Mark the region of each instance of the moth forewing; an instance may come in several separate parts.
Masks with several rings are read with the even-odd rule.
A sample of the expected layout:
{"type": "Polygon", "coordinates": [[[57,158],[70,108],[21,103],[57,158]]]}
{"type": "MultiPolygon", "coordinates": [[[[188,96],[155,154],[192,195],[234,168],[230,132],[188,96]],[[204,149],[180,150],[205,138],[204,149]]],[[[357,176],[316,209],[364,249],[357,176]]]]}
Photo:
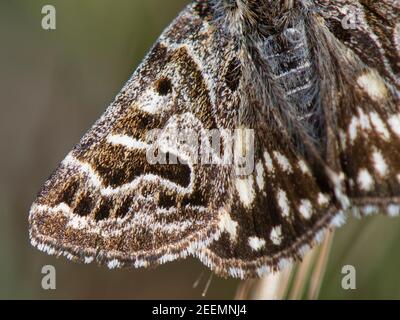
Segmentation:
{"type": "Polygon", "coordinates": [[[383,212],[396,217],[400,212],[399,9],[394,1],[386,0],[379,3],[352,1],[256,1],[198,0],[189,5],[162,34],[144,61],[101,118],[70,153],[43,187],[29,214],[31,244],[43,251],[87,263],[95,261],[111,267],[146,267],[194,255],[219,275],[243,278],[255,277],[284,268],[288,263],[302,258],[312,245],[321,241],[327,228],[343,224],[349,207],[361,215],[383,212]],[[347,12],[357,9],[360,14],[353,29],[341,23],[347,12]]]}

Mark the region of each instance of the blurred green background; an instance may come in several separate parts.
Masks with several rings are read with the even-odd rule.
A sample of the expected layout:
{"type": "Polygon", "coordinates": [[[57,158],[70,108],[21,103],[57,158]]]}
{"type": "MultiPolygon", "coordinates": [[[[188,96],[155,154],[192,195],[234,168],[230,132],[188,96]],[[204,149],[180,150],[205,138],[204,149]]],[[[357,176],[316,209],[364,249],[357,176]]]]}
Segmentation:
{"type": "MultiPolygon", "coordinates": [[[[131,74],[162,31],[188,2],[181,0],[66,0],[53,1],[21,0],[10,1],[0,0],[0,99],[1,106],[0,127],[1,132],[0,181],[0,298],[141,298],[145,299],[156,298],[200,298],[204,283],[194,290],[191,286],[203,270],[207,279],[209,273],[200,263],[192,259],[171,263],[153,270],[109,270],[93,265],[76,264],[40,253],[29,245],[27,220],[29,207],[43,182],[84,133],[102,113],[131,74]],[[57,272],[57,290],[44,291],[41,287],[41,267],[47,264],[55,265],[57,272]],[[57,30],[46,31],[41,28],[42,6],[47,4],[55,5],[57,12],[57,30]]],[[[321,298],[368,299],[400,299],[400,220],[377,216],[358,221],[353,219],[336,233],[326,276],[322,285],[321,298]],[[341,287],[341,267],[346,264],[355,265],[357,272],[357,290],[344,291],[341,287]]],[[[239,281],[214,278],[206,298],[230,299],[234,297],[239,281]]]]}

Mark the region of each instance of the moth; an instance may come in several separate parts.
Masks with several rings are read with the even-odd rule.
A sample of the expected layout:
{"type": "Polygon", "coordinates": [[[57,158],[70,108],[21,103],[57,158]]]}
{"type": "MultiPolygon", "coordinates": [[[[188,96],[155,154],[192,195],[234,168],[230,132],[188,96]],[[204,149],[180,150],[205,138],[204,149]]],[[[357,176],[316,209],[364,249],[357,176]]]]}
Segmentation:
{"type": "Polygon", "coordinates": [[[94,261],[109,267],[149,267],[189,256],[195,256],[219,276],[242,278],[258,277],[283,268],[286,264],[301,259],[308,249],[323,238],[325,230],[343,224],[349,211],[360,217],[380,212],[392,216],[400,215],[400,3],[396,0],[331,0],[198,0],[187,6],[162,34],[145,59],[103,115],[62,162],[45,184],[31,208],[29,218],[31,243],[41,251],[86,263],[94,261]],[[196,153],[180,140],[172,137],[177,133],[198,133],[197,139],[210,148],[210,142],[203,132],[218,131],[222,142],[218,150],[251,153],[251,171],[238,173],[239,162],[212,162],[206,164],[195,160],[196,153]],[[176,158],[174,164],[149,161],[149,150],[156,150],[154,157],[176,158]],[[357,12],[357,17],[351,27],[347,24],[349,12],[357,12]],[[159,133],[150,141],[147,136],[156,129],[159,133]]]}

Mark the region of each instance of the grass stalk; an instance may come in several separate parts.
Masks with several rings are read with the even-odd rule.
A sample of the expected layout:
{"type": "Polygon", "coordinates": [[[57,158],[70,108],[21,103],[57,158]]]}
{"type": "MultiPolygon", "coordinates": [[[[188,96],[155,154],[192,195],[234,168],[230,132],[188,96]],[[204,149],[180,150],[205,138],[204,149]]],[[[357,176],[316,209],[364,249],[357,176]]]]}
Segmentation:
{"type": "Polygon", "coordinates": [[[242,300],[246,299],[265,300],[278,300],[287,298],[297,300],[303,298],[307,291],[306,297],[313,300],[318,298],[325,273],[334,236],[334,231],[328,231],[324,240],[320,246],[314,248],[308,252],[301,263],[298,263],[279,272],[269,274],[258,280],[253,279],[242,281],[238,288],[235,299],[242,300]]]}

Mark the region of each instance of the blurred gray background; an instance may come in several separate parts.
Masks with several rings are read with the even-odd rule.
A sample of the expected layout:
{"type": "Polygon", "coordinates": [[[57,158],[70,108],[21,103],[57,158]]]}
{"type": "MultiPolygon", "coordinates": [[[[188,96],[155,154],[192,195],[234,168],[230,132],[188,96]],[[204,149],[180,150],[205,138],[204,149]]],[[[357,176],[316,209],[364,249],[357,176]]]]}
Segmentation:
{"type": "MultiPolygon", "coordinates": [[[[205,279],[198,289],[192,289],[193,283],[204,270],[206,279],[209,273],[200,263],[192,259],[171,263],[153,270],[110,270],[93,265],[76,264],[44,254],[32,248],[29,243],[27,219],[29,207],[42,184],[56,166],[102,113],[131,74],[162,31],[188,2],[181,0],[65,0],[54,1],[22,0],[10,1],[0,0],[0,101],[1,105],[0,130],[0,298],[124,298],[160,298],[179,299],[200,298],[205,279]],[[41,267],[47,264],[55,265],[57,272],[57,290],[44,292],[41,287],[41,267]],[[55,5],[57,12],[57,30],[47,32],[41,28],[42,6],[47,4],[55,5]]],[[[377,216],[358,221],[353,219],[336,233],[326,276],[322,284],[321,298],[366,299],[400,299],[400,218],[394,219],[377,216]],[[347,292],[341,288],[341,267],[346,264],[353,264],[357,270],[357,290],[347,292]]],[[[240,281],[214,278],[206,298],[233,299],[240,281]]]]}

